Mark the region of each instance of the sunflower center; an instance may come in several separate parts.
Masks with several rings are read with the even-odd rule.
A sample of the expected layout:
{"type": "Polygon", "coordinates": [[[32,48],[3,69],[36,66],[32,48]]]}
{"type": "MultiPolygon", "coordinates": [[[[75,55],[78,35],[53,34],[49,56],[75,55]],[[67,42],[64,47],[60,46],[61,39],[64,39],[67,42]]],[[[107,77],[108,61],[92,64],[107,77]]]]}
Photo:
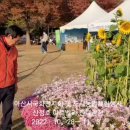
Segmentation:
{"type": "Polygon", "coordinates": [[[130,23],[126,23],[122,25],[122,28],[126,30],[129,30],[130,28],[130,23]]]}

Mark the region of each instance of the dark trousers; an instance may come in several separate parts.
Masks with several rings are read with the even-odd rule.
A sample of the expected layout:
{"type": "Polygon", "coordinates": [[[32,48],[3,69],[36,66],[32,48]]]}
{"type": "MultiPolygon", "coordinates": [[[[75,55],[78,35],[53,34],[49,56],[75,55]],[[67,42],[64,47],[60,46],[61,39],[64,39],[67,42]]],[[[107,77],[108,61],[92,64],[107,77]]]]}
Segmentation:
{"type": "Polygon", "coordinates": [[[42,50],[42,52],[47,52],[47,42],[42,42],[41,48],[42,50]]]}
{"type": "Polygon", "coordinates": [[[83,43],[83,49],[86,50],[87,46],[87,42],[85,40],[83,43]]]}
{"type": "Polygon", "coordinates": [[[15,92],[15,85],[11,85],[11,86],[4,88],[0,88],[0,104],[2,101],[2,112],[3,116],[1,122],[1,128],[0,130],[11,130],[12,124],[12,119],[13,105],[14,98],[15,92]]]}

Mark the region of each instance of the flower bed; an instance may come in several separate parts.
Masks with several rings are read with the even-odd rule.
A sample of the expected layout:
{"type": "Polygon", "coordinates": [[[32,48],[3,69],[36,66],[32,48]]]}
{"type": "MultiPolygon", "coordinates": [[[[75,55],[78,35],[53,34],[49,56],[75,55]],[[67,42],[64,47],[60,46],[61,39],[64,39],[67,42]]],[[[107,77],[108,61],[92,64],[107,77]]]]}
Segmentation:
{"type": "Polygon", "coordinates": [[[33,130],[110,130],[129,130],[130,128],[129,120],[130,116],[130,107],[126,107],[120,104],[116,104],[115,102],[106,102],[104,98],[101,94],[100,89],[96,89],[92,86],[86,86],[86,78],[82,76],[76,76],[76,78],[72,76],[72,77],[69,78],[65,80],[58,79],[49,84],[44,85],[37,89],[32,98],[23,100],[23,101],[27,101],[26,102],[20,110],[21,110],[22,117],[24,118],[26,126],[30,127],[33,130]],[[28,100],[28,105],[27,103],[28,100]]]}

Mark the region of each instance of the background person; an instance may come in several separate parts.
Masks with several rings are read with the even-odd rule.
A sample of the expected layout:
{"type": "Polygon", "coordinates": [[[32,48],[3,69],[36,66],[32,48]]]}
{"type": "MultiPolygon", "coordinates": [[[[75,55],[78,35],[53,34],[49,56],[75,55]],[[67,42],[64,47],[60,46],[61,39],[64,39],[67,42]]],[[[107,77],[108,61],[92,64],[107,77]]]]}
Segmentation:
{"type": "Polygon", "coordinates": [[[84,33],[83,38],[83,50],[86,50],[87,46],[86,35],[86,33],[84,33]]]}
{"type": "Polygon", "coordinates": [[[44,53],[48,52],[47,51],[48,38],[48,35],[44,32],[43,31],[43,35],[41,39],[41,51],[44,53]]]}

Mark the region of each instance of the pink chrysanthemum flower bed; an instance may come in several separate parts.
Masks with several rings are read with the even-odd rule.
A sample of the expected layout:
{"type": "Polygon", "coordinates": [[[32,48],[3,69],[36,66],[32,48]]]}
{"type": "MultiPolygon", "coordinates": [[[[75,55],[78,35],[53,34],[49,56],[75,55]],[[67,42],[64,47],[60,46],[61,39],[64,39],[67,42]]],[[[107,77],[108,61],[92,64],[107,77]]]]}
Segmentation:
{"type": "Polygon", "coordinates": [[[115,102],[106,102],[104,98],[101,94],[101,90],[97,88],[96,90],[93,86],[86,86],[85,81],[86,81],[86,77],[82,76],[72,76],[65,80],[63,80],[59,79],[55,80],[50,84],[46,84],[39,87],[33,95],[33,96],[35,96],[28,100],[24,100],[30,102],[25,104],[21,109],[21,113],[23,118],[24,118],[26,126],[30,127],[33,130],[129,130],[130,128],[130,107],[127,107],[115,102]]]}

